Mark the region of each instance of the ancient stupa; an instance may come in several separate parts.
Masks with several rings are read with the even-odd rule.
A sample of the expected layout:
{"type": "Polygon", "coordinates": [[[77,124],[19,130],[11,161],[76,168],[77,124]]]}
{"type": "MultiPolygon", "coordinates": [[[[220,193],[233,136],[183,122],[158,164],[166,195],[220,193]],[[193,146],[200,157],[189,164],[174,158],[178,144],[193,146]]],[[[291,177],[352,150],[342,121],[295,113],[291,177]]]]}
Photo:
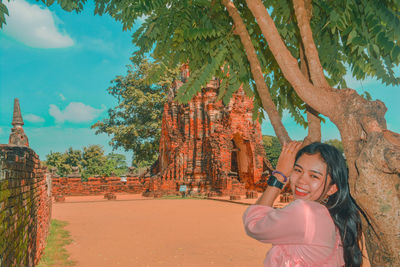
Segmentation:
{"type": "Polygon", "coordinates": [[[14,98],[14,105],[13,118],[12,122],[13,128],[11,129],[11,133],[9,137],[9,145],[25,146],[29,147],[29,143],[28,138],[24,132],[23,128],[22,127],[24,124],[22,117],[18,98],[14,98]]]}

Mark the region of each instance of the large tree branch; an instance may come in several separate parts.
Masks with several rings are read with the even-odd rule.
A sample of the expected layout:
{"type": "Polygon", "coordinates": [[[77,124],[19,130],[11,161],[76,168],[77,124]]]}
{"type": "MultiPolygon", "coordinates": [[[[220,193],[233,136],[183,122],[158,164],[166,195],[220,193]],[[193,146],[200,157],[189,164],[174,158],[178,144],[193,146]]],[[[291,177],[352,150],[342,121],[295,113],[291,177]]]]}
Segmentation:
{"type": "Polygon", "coordinates": [[[245,0],[248,6],[255,18],[262,31],[264,37],[267,41],[270,49],[273,55],[280,67],[285,77],[293,87],[301,99],[308,104],[314,109],[331,118],[334,110],[337,106],[339,98],[335,96],[334,91],[330,88],[322,87],[324,88],[318,88],[309,82],[306,77],[302,74],[298,66],[298,62],[292,55],[284,43],[273,21],[262,2],[259,0],[245,0]]]}
{"type": "Polygon", "coordinates": [[[317,112],[310,107],[308,105],[306,110],[307,114],[308,128],[308,132],[307,137],[303,140],[304,145],[307,145],[314,142],[320,142],[321,140],[321,121],[319,117],[318,116],[318,112],[317,112]]]}
{"type": "MultiPolygon", "coordinates": [[[[306,110],[307,114],[308,128],[308,132],[307,137],[306,137],[303,142],[305,146],[306,145],[315,142],[320,142],[321,140],[321,121],[319,117],[318,116],[319,114],[309,106],[307,104],[306,110]]],[[[304,54],[304,48],[302,43],[301,41],[299,45],[300,57],[300,67],[301,71],[306,78],[310,80],[310,76],[309,67],[306,56],[304,54]]]]}
{"type": "Polygon", "coordinates": [[[299,27],[301,37],[307,59],[307,62],[309,66],[310,76],[312,82],[315,86],[320,87],[330,87],[324,75],[322,66],[319,59],[319,55],[312,35],[312,31],[310,26],[311,14],[311,10],[312,6],[311,4],[311,0],[307,0],[307,8],[304,0],[293,0],[294,10],[296,15],[298,27],[299,27]]]}
{"type": "Polygon", "coordinates": [[[227,8],[229,14],[233,20],[236,28],[235,31],[239,36],[244,47],[250,64],[252,74],[255,81],[257,90],[260,97],[264,109],[267,113],[276,134],[281,144],[291,141],[291,140],[286,130],[281,121],[281,118],[273,101],[272,100],[269,90],[265,82],[262,71],[261,66],[259,61],[254,47],[245,25],[238,11],[233,3],[229,0],[222,0],[223,5],[227,8]]]}

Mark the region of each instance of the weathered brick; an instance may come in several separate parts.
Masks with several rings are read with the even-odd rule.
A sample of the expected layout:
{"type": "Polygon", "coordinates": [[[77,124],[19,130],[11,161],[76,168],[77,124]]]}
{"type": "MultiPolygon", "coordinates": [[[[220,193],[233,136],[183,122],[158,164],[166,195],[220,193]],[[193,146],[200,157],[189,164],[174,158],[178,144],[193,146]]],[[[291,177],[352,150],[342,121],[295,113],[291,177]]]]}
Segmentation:
{"type": "Polygon", "coordinates": [[[0,251],[1,259],[0,266],[35,266],[39,259],[44,247],[49,225],[51,210],[51,198],[47,194],[47,188],[49,185],[49,181],[46,182],[44,174],[40,168],[40,162],[38,157],[34,151],[27,147],[23,147],[10,145],[0,145],[0,163],[3,168],[1,173],[0,192],[0,251]]]}

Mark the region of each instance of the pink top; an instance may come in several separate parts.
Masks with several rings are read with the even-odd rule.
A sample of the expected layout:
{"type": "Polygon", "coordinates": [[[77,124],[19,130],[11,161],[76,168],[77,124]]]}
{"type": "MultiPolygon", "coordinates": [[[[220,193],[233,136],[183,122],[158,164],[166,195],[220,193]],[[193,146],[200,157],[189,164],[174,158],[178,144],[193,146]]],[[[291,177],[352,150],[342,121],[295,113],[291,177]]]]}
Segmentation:
{"type": "Polygon", "coordinates": [[[243,221],[247,235],[265,243],[272,243],[272,247],[268,252],[264,262],[265,266],[272,267],[309,267],[313,266],[317,267],[336,267],[344,265],[343,252],[340,236],[326,207],[315,201],[296,200],[282,209],[275,209],[269,206],[255,205],[250,206],[245,212],[243,216],[243,221]]]}

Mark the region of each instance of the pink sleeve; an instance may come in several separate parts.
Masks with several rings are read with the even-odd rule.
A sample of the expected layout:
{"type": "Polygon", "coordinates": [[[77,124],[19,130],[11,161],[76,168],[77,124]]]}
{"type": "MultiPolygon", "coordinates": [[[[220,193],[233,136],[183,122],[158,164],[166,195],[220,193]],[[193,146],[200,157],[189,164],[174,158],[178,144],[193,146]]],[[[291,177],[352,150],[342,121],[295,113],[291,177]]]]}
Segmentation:
{"type": "Polygon", "coordinates": [[[271,207],[259,205],[252,205],[246,210],[243,216],[243,221],[246,232],[249,236],[266,243],[281,244],[301,244],[306,243],[307,232],[309,232],[310,228],[315,227],[315,219],[309,205],[308,206],[304,200],[297,200],[282,209],[275,209],[271,207]]]}

